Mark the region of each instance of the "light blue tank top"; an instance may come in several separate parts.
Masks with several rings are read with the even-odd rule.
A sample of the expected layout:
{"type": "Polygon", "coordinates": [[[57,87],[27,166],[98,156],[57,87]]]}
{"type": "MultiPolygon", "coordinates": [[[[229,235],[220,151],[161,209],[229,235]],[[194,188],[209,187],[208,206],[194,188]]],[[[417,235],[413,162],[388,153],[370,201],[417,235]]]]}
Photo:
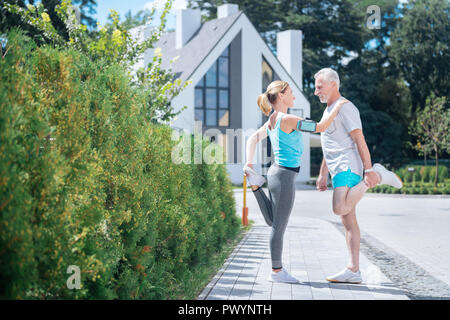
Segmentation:
{"type": "Polygon", "coordinates": [[[304,146],[302,136],[302,132],[296,130],[288,134],[281,130],[280,124],[283,117],[285,113],[281,113],[281,115],[278,119],[275,126],[272,130],[267,129],[268,137],[269,135],[272,147],[274,153],[275,161],[278,165],[288,167],[299,167],[301,163],[301,158],[303,151],[304,146]]]}

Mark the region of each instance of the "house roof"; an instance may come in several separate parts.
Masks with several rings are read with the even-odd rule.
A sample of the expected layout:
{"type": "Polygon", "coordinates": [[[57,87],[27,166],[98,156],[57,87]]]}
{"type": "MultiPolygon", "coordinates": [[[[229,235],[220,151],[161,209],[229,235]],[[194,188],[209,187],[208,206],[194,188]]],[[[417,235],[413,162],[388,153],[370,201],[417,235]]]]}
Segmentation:
{"type": "Polygon", "coordinates": [[[211,20],[204,23],[186,44],[180,49],[176,49],[176,32],[171,32],[163,34],[159,40],[153,46],[161,48],[162,58],[161,68],[166,69],[170,68],[170,61],[174,58],[178,56],[179,58],[176,62],[172,64],[172,71],[183,81],[188,80],[197,68],[215,47],[219,41],[233,25],[242,13],[241,11],[233,15],[224,18],[211,20]]]}

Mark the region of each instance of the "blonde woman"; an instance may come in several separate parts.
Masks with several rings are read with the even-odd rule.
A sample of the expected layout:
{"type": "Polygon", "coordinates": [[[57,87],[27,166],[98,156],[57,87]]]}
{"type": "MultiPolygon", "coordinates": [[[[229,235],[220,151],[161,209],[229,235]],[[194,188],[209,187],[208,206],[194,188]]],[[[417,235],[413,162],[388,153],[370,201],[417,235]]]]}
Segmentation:
{"type": "Polygon", "coordinates": [[[342,106],[348,100],[342,99],[330,114],[318,123],[312,122],[291,114],[287,114],[288,109],[292,107],[295,99],[288,82],[278,80],[271,83],[268,87],[266,92],[258,97],[257,104],[265,115],[270,116],[269,120],[250,137],[246,146],[247,163],[244,167],[244,173],[247,177],[265,220],[268,225],[272,227],[270,243],[272,270],[268,281],[294,283],[299,281],[289,274],[282,266],[283,237],[293,205],[295,196],[295,179],[300,169],[301,158],[303,151],[302,131],[315,132],[324,132],[335,118],[342,106]],[[266,179],[253,170],[253,158],[257,143],[269,135],[275,160],[267,174],[269,198],[261,188],[266,179]]]}

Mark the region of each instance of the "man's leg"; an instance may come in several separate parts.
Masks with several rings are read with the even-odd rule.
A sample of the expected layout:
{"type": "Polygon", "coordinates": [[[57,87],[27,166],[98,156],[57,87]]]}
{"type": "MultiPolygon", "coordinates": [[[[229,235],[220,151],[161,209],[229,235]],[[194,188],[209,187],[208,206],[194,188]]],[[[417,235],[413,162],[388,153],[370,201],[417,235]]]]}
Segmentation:
{"type": "Polygon", "coordinates": [[[349,263],[347,268],[356,273],[359,269],[359,263],[360,241],[360,230],[356,218],[356,209],[354,206],[349,213],[345,215],[341,216],[341,219],[345,229],[345,233],[346,241],[349,252],[349,263]]]}
{"type": "Polygon", "coordinates": [[[349,254],[349,262],[346,268],[334,275],[327,277],[326,279],[331,282],[352,283],[361,283],[362,281],[361,274],[359,270],[359,263],[360,241],[360,230],[356,218],[356,207],[353,207],[350,212],[344,215],[341,215],[341,220],[344,226],[345,232],[345,237],[348,250],[349,254]]]}
{"type": "Polygon", "coordinates": [[[349,214],[351,211],[362,198],[365,193],[369,188],[368,187],[363,180],[355,186],[351,188],[345,186],[343,187],[338,187],[334,189],[333,196],[333,212],[338,215],[343,216],[349,214]]]}

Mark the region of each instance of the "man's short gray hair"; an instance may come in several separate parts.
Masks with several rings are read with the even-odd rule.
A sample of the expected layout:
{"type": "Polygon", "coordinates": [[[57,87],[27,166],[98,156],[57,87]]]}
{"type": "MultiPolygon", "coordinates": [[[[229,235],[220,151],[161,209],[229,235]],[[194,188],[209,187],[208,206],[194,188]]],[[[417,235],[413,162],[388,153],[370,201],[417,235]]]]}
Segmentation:
{"type": "Polygon", "coordinates": [[[325,80],[330,81],[334,81],[337,85],[338,89],[340,85],[340,81],[338,73],[334,70],[330,68],[323,68],[314,75],[314,79],[316,79],[321,75],[323,76],[325,80]]]}

